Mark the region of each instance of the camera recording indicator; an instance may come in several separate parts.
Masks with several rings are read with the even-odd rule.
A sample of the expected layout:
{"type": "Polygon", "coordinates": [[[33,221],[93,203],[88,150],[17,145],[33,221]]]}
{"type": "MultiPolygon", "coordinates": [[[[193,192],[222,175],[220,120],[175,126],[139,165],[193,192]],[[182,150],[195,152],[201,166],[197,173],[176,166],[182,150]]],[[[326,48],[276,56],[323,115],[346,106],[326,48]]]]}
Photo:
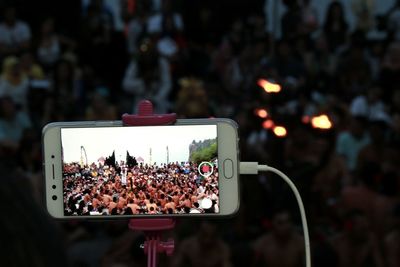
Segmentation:
{"type": "Polygon", "coordinates": [[[214,168],[213,164],[211,162],[207,162],[205,161],[201,163],[200,163],[198,167],[198,170],[201,175],[206,178],[207,178],[213,174],[214,168]]]}

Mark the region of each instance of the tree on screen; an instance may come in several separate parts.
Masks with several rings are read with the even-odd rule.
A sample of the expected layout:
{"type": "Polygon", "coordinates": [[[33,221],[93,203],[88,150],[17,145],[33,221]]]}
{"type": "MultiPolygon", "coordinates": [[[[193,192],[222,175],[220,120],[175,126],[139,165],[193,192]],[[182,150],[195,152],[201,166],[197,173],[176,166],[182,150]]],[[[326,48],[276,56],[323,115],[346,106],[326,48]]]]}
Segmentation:
{"type": "Polygon", "coordinates": [[[208,140],[198,141],[200,142],[193,141],[190,145],[189,150],[190,152],[189,161],[197,163],[199,163],[203,161],[209,161],[217,157],[217,146],[216,139],[206,139],[208,140]]]}

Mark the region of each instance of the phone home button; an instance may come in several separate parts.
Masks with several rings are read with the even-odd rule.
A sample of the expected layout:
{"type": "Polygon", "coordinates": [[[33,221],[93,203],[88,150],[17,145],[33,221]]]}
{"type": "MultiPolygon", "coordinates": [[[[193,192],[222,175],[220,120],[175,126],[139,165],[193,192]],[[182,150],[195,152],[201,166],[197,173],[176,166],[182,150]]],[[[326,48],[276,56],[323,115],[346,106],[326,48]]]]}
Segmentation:
{"type": "Polygon", "coordinates": [[[223,163],[224,176],[229,179],[233,177],[234,173],[233,172],[233,161],[230,159],[225,159],[223,163]]]}

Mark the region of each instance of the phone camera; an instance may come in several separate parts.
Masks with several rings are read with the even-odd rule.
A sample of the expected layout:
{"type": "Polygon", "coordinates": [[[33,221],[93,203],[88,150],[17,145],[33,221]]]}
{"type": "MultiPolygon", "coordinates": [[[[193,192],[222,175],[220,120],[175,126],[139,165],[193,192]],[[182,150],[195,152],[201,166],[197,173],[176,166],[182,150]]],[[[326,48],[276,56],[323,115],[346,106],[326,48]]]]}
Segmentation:
{"type": "Polygon", "coordinates": [[[53,200],[57,200],[57,196],[55,195],[53,195],[52,198],[53,200]]]}
{"type": "Polygon", "coordinates": [[[55,189],[56,189],[56,185],[52,185],[52,188],[55,189]]]}
{"type": "Polygon", "coordinates": [[[51,158],[54,159],[56,157],[53,155],[51,155],[51,158]]]}

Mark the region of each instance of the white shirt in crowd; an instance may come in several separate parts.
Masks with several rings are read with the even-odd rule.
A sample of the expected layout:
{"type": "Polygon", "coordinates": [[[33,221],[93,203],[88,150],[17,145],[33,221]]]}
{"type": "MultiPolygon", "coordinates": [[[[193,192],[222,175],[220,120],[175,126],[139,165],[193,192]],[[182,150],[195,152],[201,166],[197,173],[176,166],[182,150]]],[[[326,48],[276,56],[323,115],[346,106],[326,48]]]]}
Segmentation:
{"type": "Polygon", "coordinates": [[[4,23],[0,23],[0,43],[9,47],[18,46],[22,43],[30,40],[31,38],[31,32],[29,27],[25,22],[21,21],[17,21],[14,25],[10,27],[10,26],[4,23]]]}
{"type": "MultiPolygon", "coordinates": [[[[145,29],[147,34],[152,34],[161,33],[162,29],[163,15],[159,13],[147,18],[146,22],[141,22],[136,18],[131,20],[128,25],[127,42],[128,51],[130,54],[134,54],[138,52],[138,44],[140,36],[145,29]]],[[[157,49],[161,55],[170,56],[177,52],[178,48],[176,43],[172,38],[168,36],[163,36],[157,43],[157,49]]],[[[173,19],[174,27],[179,31],[183,31],[184,25],[183,20],[180,14],[174,12],[173,19]]]]}
{"type": "MultiPolygon", "coordinates": [[[[159,13],[154,15],[149,18],[147,24],[149,34],[150,33],[158,33],[162,31],[163,14],[159,13]]],[[[176,13],[175,12],[172,16],[174,25],[177,30],[182,31],[184,26],[183,21],[183,20],[180,14],[176,13]]]]}
{"type": "Polygon", "coordinates": [[[124,169],[121,174],[121,181],[122,185],[126,185],[127,183],[127,171],[128,170],[124,169]]]}
{"type": "Polygon", "coordinates": [[[367,97],[362,95],[359,96],[353,99],[350,105],[350,113],[354,116],[363,116],[369,119],[370,120],[381,120],[386,122],[390,124],[391,123],[390,118],[390,117],[386,112],[384,103],[381,101],[377,101],[374,103],[369,103],[367,97]]]}
{"type": "Polygon", "coordinates": [[[42,44],[38,47],[37,54],[39,62],[40,62],[45,65],[51,65],[55,64],[60,57],[61,51],[60,43],[58,38],[56,37],[58,36],[53,36],[51,39],[50,43],[46,46],[42,44]]]}

